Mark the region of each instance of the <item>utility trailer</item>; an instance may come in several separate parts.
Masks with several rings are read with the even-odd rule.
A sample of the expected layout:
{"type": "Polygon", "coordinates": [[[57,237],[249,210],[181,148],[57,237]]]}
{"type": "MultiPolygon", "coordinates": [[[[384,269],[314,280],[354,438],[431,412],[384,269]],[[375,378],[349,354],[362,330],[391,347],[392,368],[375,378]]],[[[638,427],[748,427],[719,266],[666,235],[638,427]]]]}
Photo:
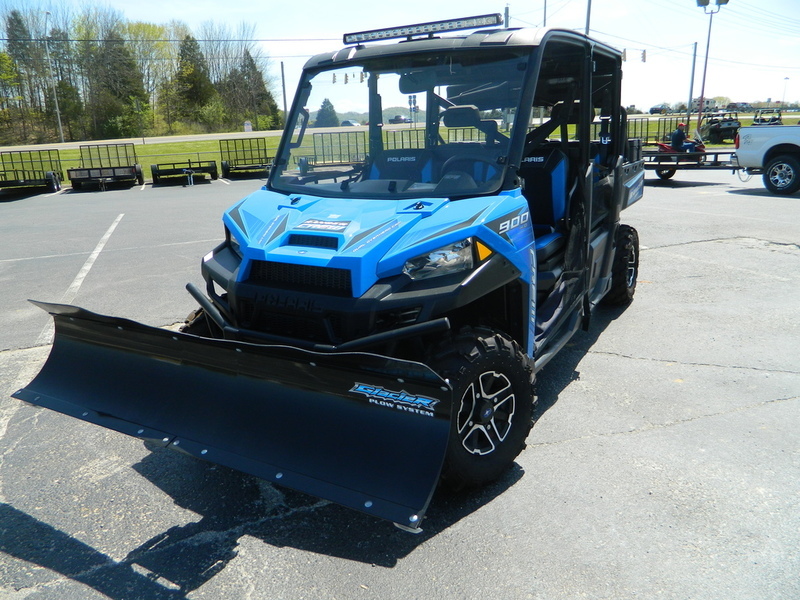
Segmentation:
{"type": "Polygon", "coordinates": [[[134,181],[141,185],[145,182],[142,167],[138,164],[134,143],[120,143],[118,144],[97,144],[80,146],[80,167],[68,169],[67,173],[73,189],[78,190],[85,184],[97,184],[104,190],[107,183],[116,182],[134,181]]]}
{"type": "Polygon", "coordinates": [[[714,150],[698,152],[668,152],[657,150],[644,150],[642,154],[644,161],[644,169],[653,170],[659,178],[664,180],[672,178],[678,170],[729,170],[734,172],[740,169],[733,159],[736,150],[714,150]]]}
{"type": "Polygon", "coordinates": [[[46,150],[16,151],[6,151],[0,152],[0,188],[15,187],[44,187],[51,192],[60,191],[63,178],[63,171],[58,150],[54,149],[46,150]]]}
{"type": "Polygon", "coordinates": [[[206,173],[214,180],[218,179],[218,170],[216,161],[190,161],[170,163],[161,163],[150,166],[153,185],[157,185],[161,182],[162,178],[179,176],[186,177],[188,182],[193,183],[193,176],[199,173],[206,173]]]}
{"type": "Polygon", "coordinates": [[[223,213],[224,237],[200,262],[206,289],[186,285],[197,305],[180,333],[63,305],[37,303],[56,319],[53,352],[36,379],[14,397],[325,498],[417,532],[437,484],[454,488],[483,485],[502,476],[522,450],[533,424],[535,375],[588,324],[598,303],[623,306],[633,301],[639,265],[638,233],[619,219],[622,211],[643,196],[644,171],[640,145],[628,143],[625,111],[621,106],[622,56],[618,50],[568,29],[504,29],[499,13],[346,35],[346,49],[315,56],[307,61],[267,183],[223,213]],[[299,158],[313,155],[311,107],[320,106],[329,95],[331,82],[359,72],[365,84],[343,86],[342,103],[369,107],[368,147],[346,163],[303,172],[299,158]],[[420,147],[388,147],[382,125],[383,101],[416,94],[425,133],[420,147]],[[475,130],[448,142],[445,130],[475,130]],[[507,128],[499,132],[496,114],[510,115],[507,128]],[[591,134],[596,114],[601,122],[597,136],[591,134]],[[372,43],[395,37],[403,43],[372,43]]]}
{"type": "Polygon", "coordinates": [[[234,172],[258,172],[258,174],[266,174],[273,159],[267,155],[266,138],[237,138],[226,140],[220,140],[219,144],[221,159],[221,169],[223,178],[227,178],[234,172]]]}

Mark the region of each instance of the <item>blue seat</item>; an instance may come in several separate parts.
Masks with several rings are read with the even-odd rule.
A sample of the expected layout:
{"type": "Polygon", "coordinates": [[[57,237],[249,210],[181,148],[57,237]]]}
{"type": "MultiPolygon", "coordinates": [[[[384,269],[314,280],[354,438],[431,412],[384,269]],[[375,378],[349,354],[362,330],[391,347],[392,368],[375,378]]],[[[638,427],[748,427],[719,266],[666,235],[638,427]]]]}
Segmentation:
{"type": "Polygon", "coordinates": [[[522,182],[523,193],[528,202],[534,228],[535,242],[538,263],[542,265],[564,246],[562,231],[565,223],[567,202],[568,160],[565,153],[558,146],[548,145],[536,149],[524,157],[518,173],[522,182]]]}
{"type": "Polygon", "coordinates": [[[524,157],[518,172],[523,183],[523,193],[528,201],[531,213],[531,217],[534,224],[548,226],[554,230],[561,226],[565,217],[567,188],[568,160],[564,152],[558,147],[545,147],[536,150],[524,157]]]}

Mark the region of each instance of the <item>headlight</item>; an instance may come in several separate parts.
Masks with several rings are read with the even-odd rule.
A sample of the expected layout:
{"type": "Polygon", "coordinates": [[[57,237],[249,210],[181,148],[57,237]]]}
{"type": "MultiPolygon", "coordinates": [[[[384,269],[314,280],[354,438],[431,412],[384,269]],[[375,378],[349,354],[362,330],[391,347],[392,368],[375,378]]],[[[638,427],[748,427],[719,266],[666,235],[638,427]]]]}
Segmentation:
{"type": "Polygon", "coordinates": [[[404,266],[403,272],[413,279],[418,280],[441,276],[472,269],[474,264],[471,238],[440,248],[434,251],[407,261],[404,266]]]}

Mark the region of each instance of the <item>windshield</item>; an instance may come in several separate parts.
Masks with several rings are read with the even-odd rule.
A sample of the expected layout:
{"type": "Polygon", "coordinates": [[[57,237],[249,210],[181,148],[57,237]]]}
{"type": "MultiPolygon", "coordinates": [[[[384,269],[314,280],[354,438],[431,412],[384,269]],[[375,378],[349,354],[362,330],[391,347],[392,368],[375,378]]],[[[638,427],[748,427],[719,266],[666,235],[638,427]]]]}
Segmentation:
{"type": "Polygon", "coordinates": [[[305,73],[295,110],[288,123],[292,135],[270,176],[270,186],[280,191],[330,197],[387,198],[448,197],[495,193],[502,183],[509,143],[528,60],[527,53],[506,49],[379,57],[348,66],[305,73]]]}

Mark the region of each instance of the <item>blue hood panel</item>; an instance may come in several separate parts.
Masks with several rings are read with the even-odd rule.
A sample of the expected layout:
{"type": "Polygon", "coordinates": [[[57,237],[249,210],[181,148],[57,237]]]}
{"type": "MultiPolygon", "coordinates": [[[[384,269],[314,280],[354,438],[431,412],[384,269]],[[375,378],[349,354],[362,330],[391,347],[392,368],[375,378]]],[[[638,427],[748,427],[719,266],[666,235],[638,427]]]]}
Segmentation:
{"type": "Polygon", "coordinates": [[[477,234],[487,244],[512,243],[516,250],[533,242],[532,235],[524,235],[522,239],[512,239],[484,226],[512,210],[516,213],[527,210],[526,201],[518,194],[458,200],[454,202],[445,198],[383,200],[323,198],[305,195],[285,195],[261,189],[241,201],[224,215],[225,224],[239,243],[244,257],[240,278],[246,279],[249,273],[248,262],[256,260],[351,270],[354,296],[359,297],[381,277],[399,274],[406,260],[477,234]]]}

